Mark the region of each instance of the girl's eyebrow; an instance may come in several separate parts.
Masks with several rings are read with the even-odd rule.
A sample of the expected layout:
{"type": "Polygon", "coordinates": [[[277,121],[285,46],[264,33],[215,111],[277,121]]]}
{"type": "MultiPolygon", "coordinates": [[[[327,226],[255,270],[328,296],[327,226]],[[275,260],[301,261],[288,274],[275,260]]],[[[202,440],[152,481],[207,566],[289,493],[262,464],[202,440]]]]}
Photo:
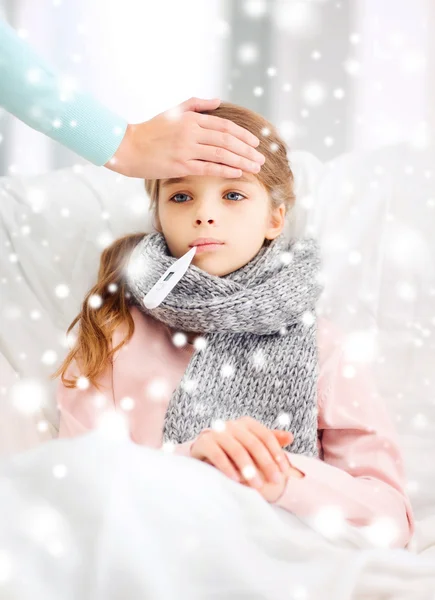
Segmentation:
{"type": "MultiPolygon", "coordinates": [[[[161,188],[167,187],[171,185],[186,182],[188,182],[191,178],[188,176],[184,177],[178,177],[164,180],[161,184],[161,188]]],[[[244,182],[254,184],[255,182],[254,180],[247,177],[243,175],[238,178],[222,178],[227,181],[240,182],[244,182]]]]}

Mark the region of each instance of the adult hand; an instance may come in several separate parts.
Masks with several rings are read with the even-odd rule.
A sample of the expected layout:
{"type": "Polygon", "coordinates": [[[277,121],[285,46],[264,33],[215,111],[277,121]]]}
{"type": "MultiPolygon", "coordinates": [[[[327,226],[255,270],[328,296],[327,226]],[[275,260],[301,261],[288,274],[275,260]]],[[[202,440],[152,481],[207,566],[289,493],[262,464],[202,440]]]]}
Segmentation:
{"type": "Polygon", "coordinates": [[[233,421],[226,421],[226,428],[222,431],[208,429],[201,432],[190,451],[191,456],[208,463],[217,468],[232,479],[256,488],[268,502],[275,502],[283,493],[289,476],[298,477],[303,477],[302,473],[290,465],[286,455],[281,447],[292,443],[294,437],[292,433],[278,430],[270,430],[257,420],[250,417],[243,417],[233,421]]]}
{"type": "Polygon", "coordinates": [[[179,177],[191,175],[203,175],[233,178],[240,177],[243,171],[258,173],[265,160],[265,156],[254,149],[259,143],[259,139],[247,130],[226,119],[215,116],[199,114],[203,111],[212,110],[220,105],[220,99],[208,100],[192,98],[172,109],[166,111],[143,123],[128,126],[124,137],[115,155],[105,166],[112,170],[128,176],[146,179],[157,179],[179,177]]]}

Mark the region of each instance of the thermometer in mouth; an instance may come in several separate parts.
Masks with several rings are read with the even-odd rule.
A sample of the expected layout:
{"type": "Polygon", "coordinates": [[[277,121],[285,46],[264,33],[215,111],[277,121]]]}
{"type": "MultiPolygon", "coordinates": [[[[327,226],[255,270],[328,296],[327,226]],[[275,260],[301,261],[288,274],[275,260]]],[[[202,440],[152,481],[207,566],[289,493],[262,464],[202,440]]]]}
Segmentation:
{"type": "Polygon", "coordinates": [[[175,262],[172,266],[167,269],[156,283],[144,297],[143,302],[146,308],[151,309],[158,307],[183,276],[187,270],[197,250],[197,246],[193,246],[190,250],[175,262]]]}

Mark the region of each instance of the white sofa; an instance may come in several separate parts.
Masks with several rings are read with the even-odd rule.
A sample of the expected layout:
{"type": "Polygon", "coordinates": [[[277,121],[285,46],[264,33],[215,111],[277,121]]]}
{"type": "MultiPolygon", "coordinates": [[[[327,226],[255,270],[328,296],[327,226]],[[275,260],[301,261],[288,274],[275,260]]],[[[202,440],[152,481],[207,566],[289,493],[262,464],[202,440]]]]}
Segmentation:
{"type": "MultiPolygon", "coordinates": [[[[360,360],[376,348],[373,368],[381,393],[394,417],[403,442],[410,495],[413,501],[419,530],[418,549],[424,549],[431,541],[425,538],[425,524],[431,519],[435,526],[435,475],[430,458],[435,452],[435,178],[433,149],[416,149],[405,144],[366,154],[348,154],[324,165],[307,152],[294,152],[289,156],[296,178],[297,208],[288,223],[288,230],[298,235],[305,233],[316,235],[321,242],[326,288],[318,310],[333,319],[353,341],[360,360]]],[[[152,227],[142,181],[124,178],[104,169],[87,166],[61,170],[34,177],[11,177],[0,179],[1,252],[0,373],[0,450],[3,455],[24,450],[56,435],[58,419],[54,398],[54,383],[47,380],[67,351],[65,331],[79,310],[84,294],[95,280],[101,251],[110,240],[131,231],[150,231],[152,227]],[[60,298],[58,286],[68,286],[69,295],[60,298]],[[34,405],[35,394],[42,394],[41,409],[34,405]]]]}

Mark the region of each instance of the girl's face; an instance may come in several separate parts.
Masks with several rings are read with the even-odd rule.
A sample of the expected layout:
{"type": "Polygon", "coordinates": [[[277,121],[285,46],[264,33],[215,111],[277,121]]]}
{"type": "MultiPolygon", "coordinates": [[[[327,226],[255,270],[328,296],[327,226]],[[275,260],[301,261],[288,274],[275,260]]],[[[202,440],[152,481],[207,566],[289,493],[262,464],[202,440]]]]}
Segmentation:
{"type": "Polygon", "coordinates": [[[223,242],[217,249],[202,251],[197,250],[192,262],[197,267],[213,275],[223,276],[244,266],[257,254],[266,239],[272,240],[280,234],[284,226],[285,216],[285,204],[271,211],[268,192],[253,174],[244,173],[240,178],[227,179],[219,177],[193,176],[161,180],[158,204],[157,228],[165,237],[169,249],[173,257],[179,258],[186,253],[197,238],[215,238],[223,242]]]}

